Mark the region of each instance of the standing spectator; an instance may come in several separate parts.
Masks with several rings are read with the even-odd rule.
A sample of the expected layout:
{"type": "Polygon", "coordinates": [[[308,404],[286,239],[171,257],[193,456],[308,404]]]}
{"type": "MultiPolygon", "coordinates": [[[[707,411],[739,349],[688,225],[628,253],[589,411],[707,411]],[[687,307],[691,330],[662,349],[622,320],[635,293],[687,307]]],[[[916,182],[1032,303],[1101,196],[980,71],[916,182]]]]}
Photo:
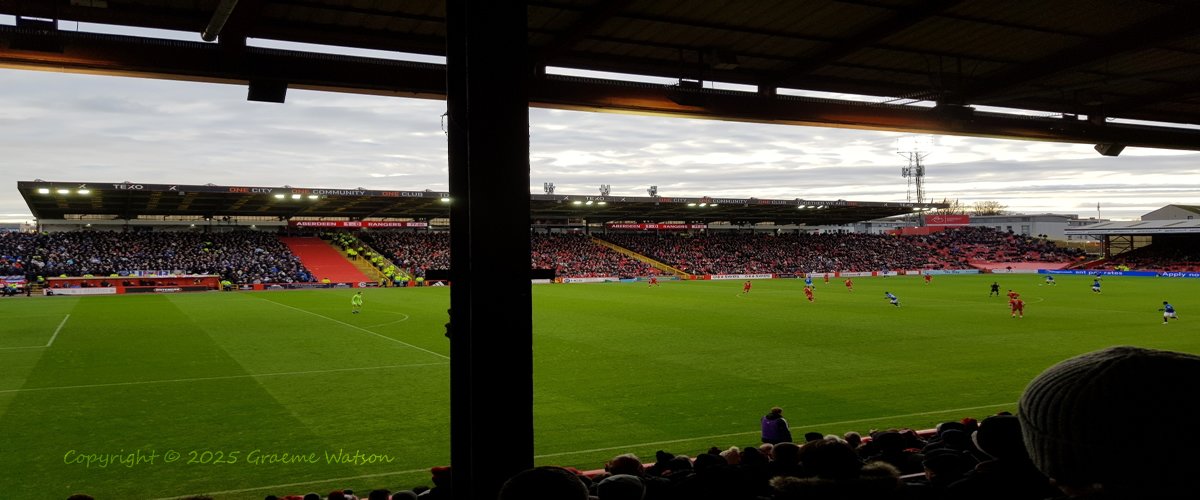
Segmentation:
{"type": "Polygon", "coordinates": [[[784,442],[792,442],[792,438],[787,421],[782,416],[782,407],[772,407],[770,412],[761,418],[761,440],[765,443],[776,444],[784,442]]]}

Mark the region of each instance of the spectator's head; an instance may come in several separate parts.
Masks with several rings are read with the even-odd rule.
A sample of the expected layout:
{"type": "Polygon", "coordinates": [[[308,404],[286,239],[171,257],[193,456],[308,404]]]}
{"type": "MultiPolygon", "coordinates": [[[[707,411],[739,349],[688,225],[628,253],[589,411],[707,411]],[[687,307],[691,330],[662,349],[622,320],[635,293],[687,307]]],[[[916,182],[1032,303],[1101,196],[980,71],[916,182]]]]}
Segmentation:
{"type": "Polygon", "coordinates": [[[720,457],[724,458],[727,464],[732,465],[738,465],[741,461],[741,450],[736,446],[732,446],[728,449],[719,453],[720,457]]]}
{"type": "Polygon", "coordinates": [[[697,456],[693,464],[693,470],[700,471],[715,468],[727,465],[727,462],[721,456],[709,453],[705,453],[697,456]]]}
{"type": "Polygon", "coordinates": [[[856,449],[862,444],[862,436],[857,432],[851,431],[845,433],[843,437],[845,441],[851,448],[856,449]]]}
{"type": "Polygon", "coordinates": [[[691,458],[685,455],[678,455],[667,462],[667,472],[673,474],[690,473],[693,468],[691,458]]]}
{"type": "Polygon", "coordinates": [[[367,500],[389,500],[391,493],[388,489],[377,489],[371,491],[368,496],[367,500]]]}
{"type": "Polygon", "coordinates": [[[954,450],[944,448],[931,451],[924,455],[922,463],[926,477],[932,484],[946,485],[961,478],[974,467],[974,460],[964,453],[954,450]]]}
{"type": "Polygon", "coordinates": [[[1024,447],[1020,424],[1016,416],[1009,415],[998,415],[985,418],[973,436],[973,440],[979,449],[993,458],[1007,460],[1026,460],[1028,456],[1024,447]]]}
{"type": "Polygon", "coordinates": [[[862,467],[862,463],[856,452],[844,442],[833,440],[819,440],[806,443],[799,451],[799,458],[804,464],[807,470],[818,477],[826,479],[848,479],[857,476],[862,467]]]}
{"type": "Polygon", "coordinates": [[[615,457],[605,465],[605,470],[610,473],[615,475],[620,474],[626,474],[641,477],[644,473],[644,468],[639,458],[633,454],[623,454],[615,457]]]}
{"type": "Polygon", "coordinates": [[[945,432],[951,430],[956,430],[961,431],[965,430],[965,426],[962,422],[954,421],[946,421],[948,422],[943,422],[937,425],[936,429],[938,438],[942,438],[945,432]]]}
{"type": "Polygon", "coordinates": [[[805,442],[809,442],[823,439],[824,435],[819,432],[808,432],[804,434],[805,442]]]}
{"type": "Polygon", "coordinates": [[[882,453],[900,453],[904,448],[905,441],[899,432],[893,431],[887,431],[876,434],[873,438],[874,443],[882,453]]]}
{"type": "Polygon", "coordinates": [[[527,470],[517,474],[504,483],[498,496],[498,500],[536,500],[545,499],[568,500],[588,500],[589,494],[586,486],[575,474],[561,467],[543,466],[527,470]]]}
{"type": "Polygon", "coordinates": [[[645,486],[642,480],[635,476],[624,474],[617,474],[604,479],[599,482],[596,489],[599,500],[642,500],[645,493],[645,486]]]}
{"type": "Polygon", "coordinates": [[[92,496],[85,494],[74,494],[69,496],[67,500],[96,500],[92,496]]]}
{"type": "Polygon", "coordinates": [[[782,414],[783,409],[780,407],[776,406],[771,408],[769,414],[778,416],[782,414]]]}
{"type": "Polygon", "coordinates": [[[1190,354],[1120,346],[1080,355],[1056,364],[1039,375],[1029,384],[1020,400],[1019,415],[1025,445],[1035,465],[1068,493],[1082,494],[1101,489],[1106,498],[1191,498],[1195,491],[1194,473],[1200,469],[1200,434],[1191,429],[1200,417],[1200,358],[1190,354]],[[1151,429],[1172,434],[1171,440],[1131,438],[1122,435],[1151,429]]]}
{"type": "Polygon", "coordinates": [[[673,454],[663,450],[658,450],[655,454],[656,461],[655,463],[655,467],[660,469],[666,466],[669,461],[674,458],[673,454]]]}
{"type": "Polygon", "coordinates": [[[310,492],[303,497],[303,500],[322,500],[321,496],[318,494],[314,492],[310,492]]]}
{"type": "Polygon", "coordinates": [[[405,490],[401,490],[396,492],[391,495],[390,500],[418,500],[418,495],[413,491],[405,490]]]}
{"type": "Polygon", "coordinates": [[[760,444],[758,448],[763,455],[769,459],[773,459],[774,457],[773,449],[775,444],[769,443],[764,443],[760,444]]]}
{"type": "Polygon", "coordinates": [[[774,461],[789,464],[796,464],[800,462],[799,454],[800,446],[795,443],[787,442],[777,443],[773,448],[772,452],[774,461]]]}
{"type": "Polygon", "coordinates": [[[740,463],[746,466],[755,466],[764,464],[769,461],[769,457],[762,452],[760,448],[749,447],[742,450],[741,454],[740,463]]]}

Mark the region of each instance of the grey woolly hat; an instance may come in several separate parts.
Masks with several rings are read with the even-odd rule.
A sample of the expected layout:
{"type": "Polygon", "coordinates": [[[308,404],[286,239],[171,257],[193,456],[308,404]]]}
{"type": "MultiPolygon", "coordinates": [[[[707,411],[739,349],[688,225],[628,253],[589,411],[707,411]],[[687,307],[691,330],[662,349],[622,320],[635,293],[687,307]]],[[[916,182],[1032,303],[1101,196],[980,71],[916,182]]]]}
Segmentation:
{"type": "Polygon", "coordinates": [[[645,486],[642,480],[636,476],[625,474],[618,474],[606,478],[600,481],[597,486],[597,491],[598,495],[601,500],[641,500],[645,494],[645,486]]]}
{"type": "Polygon", "coordinates": [[[1101,484],[1106,493],[1116,497],[1147,498],[1175,498],[1172,494],[1194,484],[1194,475],[1200,468],[1200,434],[1191,430],[1200,419],[1200,357],[1183,353],[1119,346],[1080,355],[1054,365],[1033,379],[1020,399],[1019,416],[1024,442],[1031,459],[1041,471],[1062,485],[1080,487],[1101,484]]]}

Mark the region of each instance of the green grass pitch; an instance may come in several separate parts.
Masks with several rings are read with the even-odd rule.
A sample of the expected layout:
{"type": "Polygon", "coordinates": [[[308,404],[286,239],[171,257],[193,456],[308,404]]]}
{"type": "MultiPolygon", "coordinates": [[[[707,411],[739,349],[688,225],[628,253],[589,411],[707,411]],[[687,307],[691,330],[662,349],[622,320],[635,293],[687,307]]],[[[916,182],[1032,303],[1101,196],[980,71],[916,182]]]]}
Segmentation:
{"type": "MultiPolygon", "coordinates": [[[[799,280],[755,281],[751,293],[741,294],[741,281],[549,285],[534,286],[537,463],[596,468],[619,452],[651,456],[659,448],[692,455],[710,447],[756,444],[758,419],[770,406],[782,405],[795,435],[905,426],[925,429],[942,420],[1012,411],[1024,385],[1041,370],[1072,355],[1120,343],[1200,354],[1200,280],[1106,277],[1102,295],[1090,292],[1091,277],[1062,276],[1052,288],[1035,275],[937,276],[928,287],[917,277],[857,278],[852,294],[837,280],[816,284],[816,303],[805,302],[799,280]],[[991,281],[1020,292],[1027,303],[1025,319],[1010,319],[1006,299],[987,296],[991,281]],[[1158,309],[1164,299],[1176,305],[1181,319],[1163,327],[1158,309]],[[885,289],[900,297],[901,307],[892,307],[883,296],[885,289]]],[[[448,464],[448,341],[442,336],[449,296],[448,288],[367,290],[362,314],[353,315],[348,290],[0,299],[0,483],[11,498],[60,498],[83,491],[101,498],[164,498],[207,492],[221,499],[262,498],[265,494],[427,485],[429,466],[448,464]]]]}

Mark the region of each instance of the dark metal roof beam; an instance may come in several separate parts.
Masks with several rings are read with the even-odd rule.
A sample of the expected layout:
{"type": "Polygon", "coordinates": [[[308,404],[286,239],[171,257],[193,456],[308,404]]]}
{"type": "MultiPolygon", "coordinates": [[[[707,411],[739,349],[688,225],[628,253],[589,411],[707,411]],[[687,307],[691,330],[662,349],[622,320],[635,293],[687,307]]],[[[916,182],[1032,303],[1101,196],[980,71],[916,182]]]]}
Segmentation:
{"type": "Polygon", "coordinates": [[[576,22],[555,35],[553,39],[538,51],[531,59],[535,61],[535,65],[544,67],[552,62],[554,58],[569,51],[578,43],[619,12],[625,9],[634,0],[601,0],[599,4],[582,13],[576,22]]]}
{"type": "Polygon", "coordinates": [[[1200,96],[1200,83],[1194,82],[1185,84],[1176,84],[1156,92],[1129,98],[1112,103],[1105,103],[1102,108],[1107,114],[1119,114],[1124,112],[1162,103],[1183,101],[1200,96]]]}
{"type": "Polygon", "coordinates": [[[903,31],[945,10],[960,4],[964,0],[928,0],[914,8],[897,10],[890,16],[861,30],[857,34],[846,40],[839,41],[820,53],[809,58],[804,62],[786,70],[784,74],[805,74],[825,66],[881,41],[895,34],[903,31]]]}
{"type": "Polygon", "coordinates": [[[1200,23],[1195,22],[1200,16],[1200,4],[1193,4],[1149,19],[1103,38],[1087,42],[1023,65],[1013,67],[980,79],[981,83],[960,96],[963,102],[970,103],[1045,77],[1079,67],[1093,64],[1123,53],[1134,52],[1154,47],[1200,31],[1200,23]]]}

